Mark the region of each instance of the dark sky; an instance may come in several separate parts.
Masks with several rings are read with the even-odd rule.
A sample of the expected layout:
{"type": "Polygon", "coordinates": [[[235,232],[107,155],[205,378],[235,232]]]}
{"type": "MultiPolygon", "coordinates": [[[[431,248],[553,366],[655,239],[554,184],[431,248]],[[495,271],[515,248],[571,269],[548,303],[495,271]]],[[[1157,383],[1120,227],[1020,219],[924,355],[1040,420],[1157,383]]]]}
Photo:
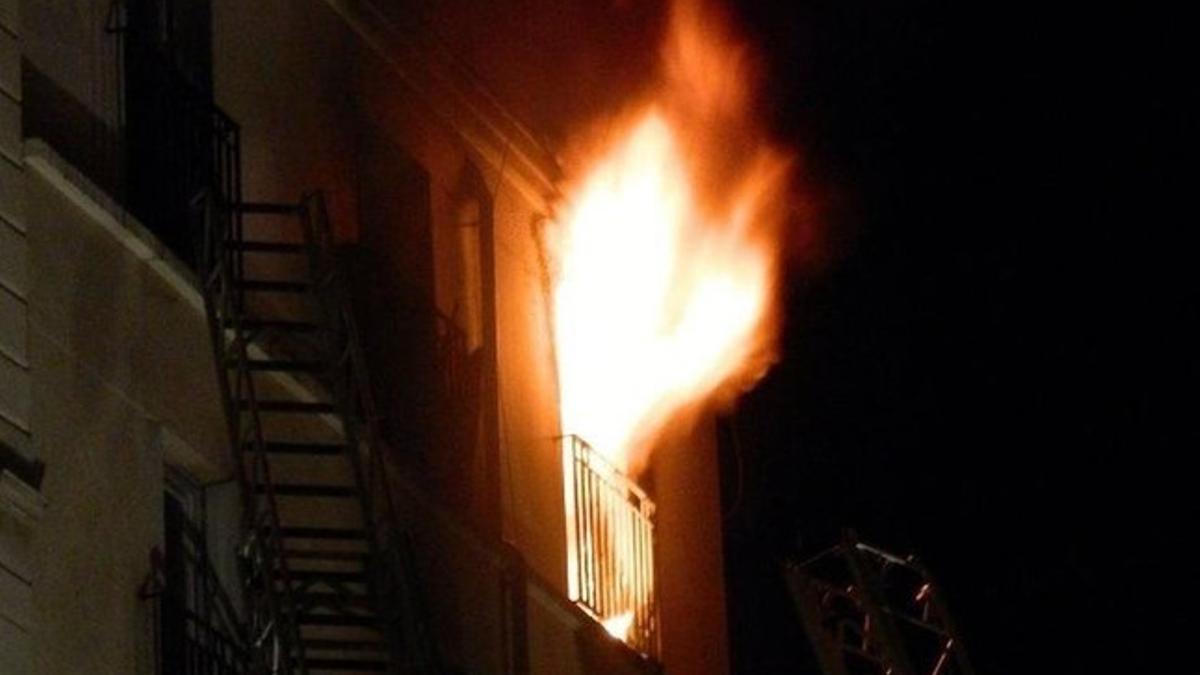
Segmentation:
{"type": "Polygon", "coordinates": [[[940,576],[979,673],[1155,672],[1153,665],[1185,662],[1166,637],[1187,599],[1195,566],[1180,559],[1195,528],[1195,483],[1181,458],[1197,447],[1196,434],[1172,435],[1170,413],[1194,408],[1195,356],[1180,357],[1177,323],[1196,307],[1195,267],[1161,233],[1196,221],[1173,212],[1168,197],[1184,185],[1173,167],[1184,119],[1167,105],[1166,92],[1179,89],[1168,54],[1178,21],[1102,13],[1096,4],[1074,11],[1008,4],[797,0],[782,7],[742,2],[741,19],[769,55],[771,113],[778,136],[801,147],[828,235],[827,266],[798,272],[791,283],[784,360],[738,407],[739,453],[723,448],[733,661],[739,673],[809,672],[804,641],[777,569],[782,556],[826,548],[844,527],[899,553],[917,553],[940,576]]]}

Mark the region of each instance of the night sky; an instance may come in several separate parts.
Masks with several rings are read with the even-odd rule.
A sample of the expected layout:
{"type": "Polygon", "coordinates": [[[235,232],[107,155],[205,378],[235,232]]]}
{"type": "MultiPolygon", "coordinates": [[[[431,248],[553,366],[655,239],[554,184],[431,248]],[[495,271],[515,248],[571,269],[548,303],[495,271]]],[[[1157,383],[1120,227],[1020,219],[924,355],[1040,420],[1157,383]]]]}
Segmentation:
{"type": "Polygon", "coordinates": [[[783,8],[744,2],[738,14],[770,62],[769,113],[777,137],[802,149],[807,187],[823,224],[823,247],[791,280],[783,359],[726,424],[722,453],[733,664],[737,673],[816,672],[778,569],[786,555],[810,555],[835,542],[842,528],[853,526],[864,540],[925,560],[942,582],[979,673],[1147,673],[1159,664],[1184,663],[1188,647],[1168,641],[1168,625],[1180,622],[1195,566],[1181,557],[1195,531],[1194,471],[1183,458],[1197,447],[1196,433],[1169,433],[1171,413],[1195,408],[1195,355],[1179,356],[1176,322],[1196,309],[1195,266],[1161,234],[1195,222],[1172,211],[1166,196],[1183,187],[1183,175],[1171,166],[1184,122],[1162,93],[1183,86],[1170,71],[1168,50],[1177,21],[1105,14],[1094,4],[1075,12],[999,3],[798,1],[783,8]]]}

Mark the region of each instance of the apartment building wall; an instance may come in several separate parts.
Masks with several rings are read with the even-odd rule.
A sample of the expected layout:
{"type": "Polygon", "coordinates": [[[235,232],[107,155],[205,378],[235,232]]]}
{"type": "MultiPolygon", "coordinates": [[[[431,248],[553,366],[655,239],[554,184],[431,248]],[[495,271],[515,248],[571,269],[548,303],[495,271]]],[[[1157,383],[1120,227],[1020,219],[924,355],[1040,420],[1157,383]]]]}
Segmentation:
{"type": "Polygon", "coordinates": [[[353,236],[357,220],[356,187],[353,178],[355,147],[354,102],[351,89],[353,55],[359,48],[354,34],[327,4],[318,0],[243,2],[212,0],[213,85],[216,102],[240,126],[244,197],[249,200],[286,203],[298,201],[302,190],[323,190],[333,224],[343,236],[353,236]]]}
{"type": "MultiPolygon", "coordinates": [[[[349,242],[369,240],[359,198],[371,176],[363,176],[363,157],[379,150],[400,154],[424,176],[427,204],[422,207],[427,249],[368,254],[367,264],[392,266],[372,273],[398,277],[402,289],[422,286],[411,268],[425,265],[431,288],[429,299],[391,298],[394,303],[428,304],[428,313],[439,312],[467,335],[471,348],[494,351],[494,365],[485,365],[480,388],[494,380],[495,393],[484,398],[482,419],[464,422],[483,426],[468,452],[447,466],[435,457],[423,469],[455,475],[442,477],[466,485],[455,490],[471,495],[496,491],[503,535],[520,549],[534,569],[565,592],[565,535],[556,388],[548,311],[548,274],[537,239],[553,191],[551,170],[534,167],[518,131],[511,121],[481,112],[468,98],[482,94],[453,79],[437,61],[413,54],[431,47],[415,44],[413,36],[355,25],[378,17],[355,15],[340,2],[306,1],[256,4],[221,2],[214,3],[214,83],[217,102],[242,126],[245,196],[254,200],[293,199],[304,189],[322,189],[332,198],[334,227],[349,242]],[[490,459],[480,446],[489,443],[500,446],[490,459]]],[[[396,249],[419,246],[410,239],[381,240],[396,249]]],[[[396,334],[381,338],[400,347],[406,335],[396,334]]],[[[392,326],[397,331],[425,329],[415,324],[392,326]]],[[[413,386],[434,386],[417,378],[413,386]]],[[[397,181],[397,194],[407,188],[397,181]]]]}
{"type": "Polygon", "coordinates": [[[28,225],[25,216],[25,179],[21,148],[21,99],[20,64],[22,45],[17,0],[1,0],[0,5],[0,455],[8,460],[0,463],[0,672],[24,675],[31,672],[34,647],[29,631],[34,627],[33,590],[34,566],[32,541],[39,529],[45,501],[35,485],[16,466],[38,461],[29,430],[32,402],[28,331],[29,263],[28,225]]]}
{"type": "MultiPolygon", "coordinates": [[[[414,535],[419,569],[439,645],[447,661],[469,672],[596,673],[638,672],[644,666],[566,599],[566,535],[561,437],[550,311],[550,268],[543,238],[555,191],[556,168],[530,136],[453,65],[438,60],[436,47],[398,26],[380,27],[379,16],[356,14],[351,3],[310,1],[251,10],[234,4],[215,5],[214,77],[217,102],[243,126],[248,198],[257,199],[280,176],[345,195],[346,207],[334,227],[350,243],[361,242],[356,272],[369,280],[355,287],[370,310],[362,314],[374,377],[403,379],[408,387],[436,388],[427,369],[434,360],[409,333],[425,331],[431,314],[390,322],[378,318],[404,304],[438,313],[461,331],[477,362],[478,416],[449,419],[450,425],[467,426],[470,441],[460,448],[441,435],[413,430],[391,441],[391,450],[420,495],[401,501],[414,535]],[[390,220],[379,220],[370,196],[381,177],[363,171],[379,171],[404,202],[390,220]],[[294,147],[256,151],[256,134],[273,135],[282,123],[294,147]],[[394,296],[369,306],[380,285],[430,295],[425,298],[394,296]],[[292,73],[281,87],[266,87],[281,71],[292,73]],[[279,170],[266,179],[251,174],[270,164],[279,170]],[[371,160],[378,153],[395,153],[395,162],[371,160]],[[330,157],[347,151],[353,162],[330,157]]],[[[447,411],[428,406],[419,422],[436,428],[447,411]]],[[[721,606],[703,608],[720,615],[721,606]]]]}
{"type": "Polygon", "coordinates": [[[47,146],[32,140],[25,142],[31,287],[29,319],[35,405],[30,428],[47,470],[42,492],[49,505],[33,543],[34,672],[152,673],[154,655],[152,602],[137,593],[151,572],[150,550],[163,542],[162,507],[165,465],[176,465],[201,482],[221,480],[229,474],[227,447],[200,298],[175,260],[149,234],[47,146]]]}
{"type": "MultiPolygon", "coordinates": [[[[294,202],[308,188],[327,192],[335,228],[346,243],[364,240],[362,160],[372,144],[384,144],[418,167],[427,189],[428,251],[403,252],[411,261],[426,253],[432,309],[453,321],[477,357],[479,404],[459,455],[434,446],[411,480],[425,490],[443,484],[442,502],[415,495],[410,504],[431,612],[443,651],[471,672],[594,673],[638,672],[641,665],[566,600],[566,554],[561,451],[549,299],[550,273],[540,239],[555,195],[556,167],[543,148],[484,91],[421,36],[388,31],[356,1],[299,0],[253,3],[213,0],[214,87],[217,103],[241,126],[245,198],[294,202]]],[[[0,187],[1,287],[24,277],[20,300],[4,306],[4,340],[21,345],[28,395],[15,397],[5,378],[5,400],[25,401],[27,419],[14,436],[46,463],[45,514],[26,537],[30,560],[21,581],[29,607],[25,648],[36,673],[85,672],[142,673],[152,668],[150,605],[137,599],[151,547],[161,543],[164,464],[176,465],[200,481],[226,479],[231,470],[199,298],[186,271],[148,234],[83,173],[76,157],[108,153],[116,125],[117,88],[113,37],[104,33],[108,0],[27,2],[35,29],[22,50],[28,67],[73,99],[94,125],[78,147],[53,148],[20,139],[21,120],[5,123],[0,187]]],[[[718,506],[711,428],[703,425],[686,448],[656,460],[654,491],[660,507],[660,593],[664,607],[664,656],[668,672],[699,673],[725,671],[718,506]]],[[[11,83],[20,90],[6,45],[0,105],[11,83]]],[[[404,337],[385,334],[376,339],[403,345],[404,337]]],[[[235,512],[225,508],[228,535],[235,512]]],[[[21,115],[19,104],[0,112],[21,115]]]]}
{"type": "Polygon", "coordinates": [[[115,72],[104,57],[116,51],[103,26],[109,2],[0,2],[0,443],[20,457],[49,467],[36,489],[7,469],[0,476],[0,673],[151,673],[154,665],[150,605],[136,593],[150,569],[149,551],[162,539],[161,511],[164,463],[179,464],[205,480],[226,473],[223,432],[197,295],[163,256],[160,246],[56,151],[24,136],[31,126],[47,122],[45,105],[30,107],[27,78],[36,70],[38,86],[51,83],[77,104],[67,116],[83,113],[88,119],[68,149],[76,156],[96,156],[115,120],[115,72]]]}
{"type": "Polygon", "coordinates": [[[658,507],[656,525],[659,542],[656,561],[659,570],[656,581],[662,616],[663,661],[672,673],[716,674],[729,672],[722,548],[723,528],[717,456],[717,434],[712,415],[705,415],[691,428],[682,428],[677,436],[653,453],[649,472],[653,478],[653,493],[658,507]]]}
{"type": "Polygon", "coordinates": [[[0,19],[0,441],[25,457],[31,457],[28,417],[30,405],[27,338],[28,256],[27,227],[25,221],[24,169],[22,160],[20,59],[21,43],[15,1],[5,0],[0,19]]]}
{"type": "MultiPolygon", "coordinates": [[[[569,156],[573,143],[595,141],[590,135],[607,117],[624,113],[624,106],[640,100],[662,83],[657,80],[666,6],[652,3],[582,4],[536,1],[519,3],[445,2],[431,8],[415,3],[389,3],[391,15],[400,22],[404,11],[425,14],[444,47],[463,60],[510,109],[533,128],[533,134],[569,156]]],[[[692,428],[677,423],[675,433],[654,455],[642,482],[656,502],[657,592],[662,614],[662,661],[668,673],[728,673],[721,540],[722,534],[715,425],[711,414],[704,414],[692,428]]],[[[524,444],[510,443],[504,466],[513,468],[514,481],[534,481],[557,469],[560,450],[553,437],[573,430],[558,428],[553,342],[547,298],[550,274],[539,247],[538,231],[549,208],[499,181],[497,204],[497,322],[502,422],[513,421],[505,431],[524,444]]],[[[505,504],[515,510],[507,535],[557,584],[565,577],[565,544],[556,535],[562,531],[562,485],[548,480],[541,488],[516,486],[521,498],[505,504]]]]}
{"type": "Polygon", "coordinates": [[[480,475],[471,467],[488,460],[480,457],[461,457],[459,480],[473,480],[477,489],[486,491],[488,481],[497,482],[502,537],[517,548],[533,568],[565,594],[565,537],[557,397],[549,314],[548,275],[539,245],[540,231],[549,208],[542,199],[532,196],[530,186],[520,184],[521,174],[496,165],[468,143],[435,106],[405,89],[387,86],[386,64],[365,62],[360,92],[368,121],[381,128],[428,173],[436,308],[468,331],[471,311],[487,314],[493,325],[481,327],[479,340],[494,342],[481,348],[495,349],[495,398],[486,403],[495,407],[486,418],[498,450],[489,475],[480,475]],[[480,268],[470,271],[462,261],[462,209],[489,214],[489,222],[476,225],[488,232],[490,252],[481,252],[480,268]],[[472,292],[483,294],[480,310],[472,310],[466,297],[472,292]]]}

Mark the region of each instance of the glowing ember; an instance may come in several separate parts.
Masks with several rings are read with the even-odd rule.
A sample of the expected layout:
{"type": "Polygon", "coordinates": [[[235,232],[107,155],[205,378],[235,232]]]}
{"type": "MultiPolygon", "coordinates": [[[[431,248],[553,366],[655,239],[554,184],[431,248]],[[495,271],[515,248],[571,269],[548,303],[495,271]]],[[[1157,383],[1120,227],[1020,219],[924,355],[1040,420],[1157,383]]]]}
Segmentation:
{"type": "Polygon", "coordinates": [[[637,475],[664,426],[728,388],[747,385],[762,375],[771,358],[778,248],[773,235],[782,210],[770,201],[781,189],[787,161],[757,141],[748,120],[742,51],[716,34],[714,25],[689,5],[676,7],[665,54],[666,80],[663,92],[646,106],[590,161],[558,219],[556,260],[559,274],[554,293],[557,360],[564,430],[581,436],[626,473],[637,475]]]}
{"type": "Polygon", "coordinates": [[[618,639],[625,640],[633,623],[634,617],[634,612],[630,610],[601,621],[602,625],[609,634],[618,639]]]}

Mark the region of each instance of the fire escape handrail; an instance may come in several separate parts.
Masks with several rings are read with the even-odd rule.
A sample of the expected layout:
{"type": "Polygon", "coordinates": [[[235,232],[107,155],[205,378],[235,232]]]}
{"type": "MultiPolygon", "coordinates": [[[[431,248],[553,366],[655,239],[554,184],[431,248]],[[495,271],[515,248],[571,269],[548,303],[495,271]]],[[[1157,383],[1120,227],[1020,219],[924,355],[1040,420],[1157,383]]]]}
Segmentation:
{"type": "Polygon", "coordinates": [[[206,535],[195,523],[188,519],[183,519],[183,531],[193,549],[193,554],[188,562],[200,573],[197,581],[203,589],[202,597],[204,614],[196,614],[196,620],[204,622],[210,629],[220,633],[223,638],[244,652],[247,646],[246,642],[245,625],[235,608],[223,582],[217,575],[210,557],[206,535]]]}
{"type": "Polygon", "coordinates": [[[244,258],[225,244],[241,239],[240,184],[237,127],[225,117],[229,126],[232,149],[224,161],[216,161],[212,185],[225,188],[223,195],[214,187],[201,191],[191,203],[202,219],[199,264],[219,386],[242,499],[242,530],[244,541],[239,554],[247,564],[243,572],[247,587],[261,594],[262,598],[247,598],[253,603],[262,602],[266,616],[261,618],[252,606],[248,611],[251,647],[260,647],[273,637],[277,649],[251,649],[255,657],[274,652],[275,664],[259,664],[268,672],[292,672],[291,654],[296,653],[297,671],[304,675],[305,669],[296,607],[288,594],[278,592],[271,576],[275,571],[287,589],[291,587],[291,573],[283,548],[277,498],[270,472],[254,381],[249,368],[248,336],[241,323],[245,297],[239,281],[244,279],[244,258]],[[251,445],[252,466],[246,467],[246,446],[251,445]],[[237,373],[231,384],[229,372],[230,359],[237,373]],[[261,500],[254,492],[254,485],[264,485],[261,500]],[[245,410],[237,403],[240,399],[249,402],[245,410]],[[225,325],[230,324],[231,340],[227,335],[225,325]]]}
{"type": "Polygon", "coordinates": [[[139,598],[153,603],[156,618],[155,639],[155,672],[160,675],[212,675],[216,673],[239,675],[247,672],[249,665],[246,627],[211,562],[206,537],[196,523],[186,517],[181,520],[181,534],[185,543],[182,560],[166,563],[161,548],[155,547],[151,550],[149,575],[139,591],[139,598]],[[165,567],[167,563],[184,566],[188,586],[171,586],[165,567]],[[163,621],[179,620],[183,631],[172,635],[176,651],[164,647],[165,634],[163,621]],[[169,653],[173,658],[169,663],[165,660],[169,653]],[[169,596],[174,602],[164,600],[169,596]]]}
{"type": "Polygon", "coordinates": [[[402,526],[392,489],[391,467],[380,450],[382,436],[359,331],[335,246],[323,193],[316,191],[304,195],[305,237],[309,251],[310,271],[326,322],[328,342],[325,347],[331,370],[329,376],[342,420],[351,464],[362,493],[362,504],[378,581],[384,591],[375,598],[381,615],[412,621],[408,629],[415,633],[409,643],[392,631],[387,639],[399,642],[392,651],[396,656],[404,652],[415,659],[417,672],[440,672],[440,658],[426,627],[423,601],[418,597],[419,587],[413,580],[415,563],[407,530],[402,526]],[[407,598],[389,598],[389,593],[408,593],[407,598]]]}
{"type": "Polygon", "coordinates": [[[155,85],[150,94],[166,126],[156,130],[162,145],[156,151],[158,173],[151,176],[153,204],[136,211],[184,259],[191,243],[205,311],[228,438],[231,444],[242,503],[243,552],[253,564],[248,585],[254,594],[239,638],[256,656],[272,653],[273,664],[252,664],[259,672],[306,673],[302,657],[294,667],[290,656],[303,656],[295,605],[271,581],[273,574],[290,585],[289,565],[282,553],[278,507],[266,457],[259,407],[248,363],[248,336],[241,321],[245,300],[241,282],[245,280],[243,255],[228,245],[242,237],[241,202],[240,128],[234,121],[212,102],[211,93],[191,82],[169,58],[140,35],[130,32],[114,13],[107,28],[121,40],[121,50],[129,50],[155,85]],[[266,491],[257,499],[253,488],[256,478],[266,491]],[[253,465],[247,466],[247,449],[253,454],[253,465]],[[188,236],[170,237],[178,231],[188,236]]]}

